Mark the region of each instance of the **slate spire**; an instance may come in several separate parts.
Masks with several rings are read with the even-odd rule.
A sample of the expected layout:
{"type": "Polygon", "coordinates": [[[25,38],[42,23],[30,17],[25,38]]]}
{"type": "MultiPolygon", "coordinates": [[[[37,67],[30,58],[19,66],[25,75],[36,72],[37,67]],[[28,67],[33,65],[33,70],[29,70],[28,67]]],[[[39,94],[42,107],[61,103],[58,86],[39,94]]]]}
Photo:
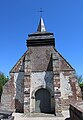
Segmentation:
{"type": "Polygon", "coordinates": [[[40,21],[38,27],[37,32],[46,32],[46,30],[43,19],[41,16],[40,21]]]}

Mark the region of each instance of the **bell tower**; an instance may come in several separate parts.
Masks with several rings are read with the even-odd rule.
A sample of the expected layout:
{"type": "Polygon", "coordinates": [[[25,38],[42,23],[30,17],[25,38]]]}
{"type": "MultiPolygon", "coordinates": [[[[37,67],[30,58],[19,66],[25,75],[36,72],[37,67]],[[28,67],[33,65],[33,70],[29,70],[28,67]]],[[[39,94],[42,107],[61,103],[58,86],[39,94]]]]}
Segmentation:
{"type": "Polygon", "coordinates": [[[44,24],[43,18],[41,16],[40,20],[37,31],[36,33],[30,34],[28,35],[27,46],[27,47],[36,46],[48,46],[48,45],[56,47],[55,46],[55,40],[53,34],[54,33],[47,32],[44,24]]]}

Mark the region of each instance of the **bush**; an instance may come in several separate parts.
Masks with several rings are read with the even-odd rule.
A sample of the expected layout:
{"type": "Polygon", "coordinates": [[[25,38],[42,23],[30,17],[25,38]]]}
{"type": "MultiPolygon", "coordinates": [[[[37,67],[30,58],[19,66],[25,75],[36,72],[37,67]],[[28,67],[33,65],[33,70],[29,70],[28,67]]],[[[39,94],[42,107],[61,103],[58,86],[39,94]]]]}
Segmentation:
{"type": "Polygon", "coordinates": [[[3,88],[3,87],[5,84],[9,79],[9,78],[5,76],[1,71],[0,74],[0,99],[2,94],[3,88]]]}

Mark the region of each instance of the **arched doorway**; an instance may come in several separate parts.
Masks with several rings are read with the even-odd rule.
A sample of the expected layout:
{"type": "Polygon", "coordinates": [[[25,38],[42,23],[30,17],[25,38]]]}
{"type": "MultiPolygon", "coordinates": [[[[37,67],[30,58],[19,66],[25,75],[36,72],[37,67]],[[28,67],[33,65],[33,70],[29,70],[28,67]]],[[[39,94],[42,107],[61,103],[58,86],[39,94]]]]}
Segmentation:
{"type": "Polygon", "coordinates": [[[37,90],[35,94],[35,112],[46,113],[51,113],[51,97],[50,93],[47,89],[41,88],[42,89],[37,90]]]}

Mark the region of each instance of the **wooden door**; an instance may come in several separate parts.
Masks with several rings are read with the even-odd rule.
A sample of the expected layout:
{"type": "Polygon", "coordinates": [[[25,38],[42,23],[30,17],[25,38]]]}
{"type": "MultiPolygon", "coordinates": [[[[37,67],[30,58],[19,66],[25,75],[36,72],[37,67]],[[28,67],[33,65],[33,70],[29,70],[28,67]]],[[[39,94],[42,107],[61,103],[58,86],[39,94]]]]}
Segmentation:
{"type": "Polygon", "coordinates": [[[49,91],[47,89],[41,88],[43,89],[40,89],[36,92],[35,97],[35,112],[48,113],[52,112],[51,111],[51,97],[49,91]]]}

